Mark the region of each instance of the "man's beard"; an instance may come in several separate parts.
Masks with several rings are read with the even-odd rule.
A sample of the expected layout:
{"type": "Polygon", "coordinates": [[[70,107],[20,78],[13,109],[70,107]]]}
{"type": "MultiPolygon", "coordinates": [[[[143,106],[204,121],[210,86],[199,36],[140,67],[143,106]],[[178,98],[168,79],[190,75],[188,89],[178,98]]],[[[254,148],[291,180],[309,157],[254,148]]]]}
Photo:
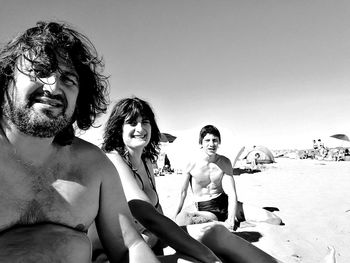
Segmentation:
{"type": "Polygon", "coordinates": [[[49,110],[43,110],[41,114],[37,112],[32,108],[27,105],[14,105],[11,100],[4,103],[3,112],[4,116],[14,124],[18,130],[24,134],[36,137],[43,138],[50,138],[55,136],[62,130],[70,124],[71,118],[68,117],[63,113],[57,116],[53,116],[49,110]]]}

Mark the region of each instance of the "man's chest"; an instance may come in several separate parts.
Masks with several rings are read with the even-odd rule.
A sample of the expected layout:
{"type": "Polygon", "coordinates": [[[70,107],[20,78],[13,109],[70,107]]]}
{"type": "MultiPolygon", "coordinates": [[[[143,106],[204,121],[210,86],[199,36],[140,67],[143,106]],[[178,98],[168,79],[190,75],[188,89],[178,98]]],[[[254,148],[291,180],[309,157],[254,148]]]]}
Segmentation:
{"type": "Polygon", "coordinates": [[[84,180],[81,170],[70,166],[63,166],[58,163],[41,167],[36,167],[10,160],[6,163],[0,160],[1,168],[0,175],[1,179],[0,190],[0,230],[19,224],[24,225],[51,222],[68,225],[73,227],[79,224],[85,224],[92,215],[93,204],[96,203],[94,197],[93,191],[89,186],[89,182],[84,180]]]}
{"type": "Polygon", "coordinates": [[[223,173],[223,172],[220,168],[220,167],[213,163],[209,163],[207,164],[197,165],[192,169],[191,174],[197,184],[201,186],[205,186],[209,184],[220,184],[222,179],[223,173]]]}

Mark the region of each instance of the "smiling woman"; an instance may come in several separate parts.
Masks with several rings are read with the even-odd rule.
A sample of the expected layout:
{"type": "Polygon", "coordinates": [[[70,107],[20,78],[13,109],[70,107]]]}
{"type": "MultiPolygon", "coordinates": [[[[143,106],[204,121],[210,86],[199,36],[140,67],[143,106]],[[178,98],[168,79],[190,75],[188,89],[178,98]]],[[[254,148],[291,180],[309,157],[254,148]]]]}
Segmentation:
{"type": "Polygon", "coordinates": [[[135,117],[137,118],[129,116],[129,118],[125,120],[125,123],[123,127],[123,141],[124,139],[126,149],[131,149],[136,148],[144,145],[145,146],[149,143],[151,134],[151,126],[150,121],[146,118],[141,116],[135,117]]]}

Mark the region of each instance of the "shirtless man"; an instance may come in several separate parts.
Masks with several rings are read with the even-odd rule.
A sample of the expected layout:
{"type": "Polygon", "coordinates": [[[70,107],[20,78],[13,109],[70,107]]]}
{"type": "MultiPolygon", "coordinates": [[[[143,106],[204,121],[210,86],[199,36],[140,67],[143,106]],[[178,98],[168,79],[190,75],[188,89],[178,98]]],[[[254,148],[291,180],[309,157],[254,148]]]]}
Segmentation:
{"type": "Polygon", "coordinates": [[[231,162],[227,157],[216,153],[221,142],[221,138],[219,130],[210,124],[201,129],[199,137],[199,143],[201,146],[201,153],[198,158],[188,164],[185,170],[185,180],[181,192],[179,205],[175,215],[177,223],[181,225],[213,220],[224,221],[226,226],[231,230],[236,228],[236,222],[249,221],[259,221],[275,224],[281,224],[281,219],[272,213],[266,210],[249,206],[238,201],[233,176],[233,168],[231,162]],[[195,204],[198,211],[192,212],[181,212],[187,193],[189,183],[193,192],[195,204]]]}
{"type": "Polygon", "coordinates": [[[104,247],[111,262],[159,262],[130,222],[131,216],[117,172],[114,166],[99,148],[74,136],[73,124],[79,128],[85,130],[91,127],[97,115],[105,111],[107,103],[104,95],[108,86],[107,78],[99,72],[102,65],[93,46],[88,39],[65,24],[53,22],[39,22],[36,26],[27,30],[5,45],[0,51],[0,84],[1,88],[0,147],[0,262],[51,262],[84,263],[91,262],[91,242],[85,233],[94,220],[104,247]]]}

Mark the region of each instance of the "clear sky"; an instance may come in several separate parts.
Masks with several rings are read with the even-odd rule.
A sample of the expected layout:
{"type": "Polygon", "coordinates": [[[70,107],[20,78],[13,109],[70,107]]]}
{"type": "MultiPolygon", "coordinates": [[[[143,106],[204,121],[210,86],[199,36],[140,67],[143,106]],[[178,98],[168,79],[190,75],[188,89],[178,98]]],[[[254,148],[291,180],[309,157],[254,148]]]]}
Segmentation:
{"type": "Polygon", "coordinates": [[[350,96],[350,0],[331,1],[327,0],[187,0],[58,0],[0,0],[0,42],[4,42],[17,33],[33,25],[39,20],[53,19],[66,21],[90,38],[105,60],[106,72],[110,77],[112,102],[133,94],[150,102],[155,111],[161,131],[177,135],[184,130],[199,130],[204,124],[215,124],[220,130],[227,130],[232,138],[222,138],[237,144],[260,144],[273,148],[310,148],[313,139],[323,138],[336,133],[350,134],[349,104],[350,96]]]}

